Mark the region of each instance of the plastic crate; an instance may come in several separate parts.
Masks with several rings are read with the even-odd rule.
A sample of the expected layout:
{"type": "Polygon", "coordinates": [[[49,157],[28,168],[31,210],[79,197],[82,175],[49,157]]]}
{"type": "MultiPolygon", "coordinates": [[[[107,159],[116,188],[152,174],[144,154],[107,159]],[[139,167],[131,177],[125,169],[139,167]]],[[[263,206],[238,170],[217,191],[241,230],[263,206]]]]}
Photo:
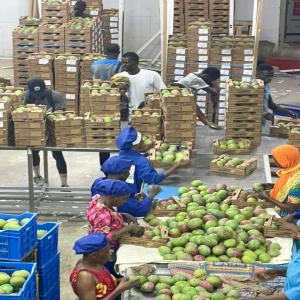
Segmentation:
{"type": "Polygon", "coordinates": [[[44,224],[37,224],[37,230],[44,230],[48,231],[46,235],[40,239],[38,239],[38,268],[41,268],[47,264],[58,252],[58,223],[46,223],[44,224]]]}
{"type": "Polygon", "coordinates": [[[52,289],[52,290],[47,292],[47,294],[43,295],[39,295],[39,300],[60,300],[60,288],[59,283],[57,286],[52,289]]]}
{"type": "Polygon", "coordinates": [[[9,214],[0,214],[0,219],[7,220],[13,218],[17,219],[20,221],[25,218],[29,218],[30,220],[18,230],[6,230],[0,231],[0,260],[15,261],[21,260],[36,246],[37,242],[37,214],[27,212],[22,214],[17,215],[9,214]]]}
{"type": "Polygon", "coordinates": [[[26,270],[31,273],[30,274],[22,288],[19,292],[14,294],[8,295],[0,295],[0,300],[35,300],[37,291],[36,288],[36,264],[31,263],[11,262],[0,262],[0,272],[4,272],[10,275],[15,271],[18,270],[26,270]]]}
{"type": "Polygon", "coordinates": [[[39,294],[43,296],[48,294],[60,284],[60,253],[58,253],[55,257],[50,260],[44,267],[40,268],[38,268],[39,282],[39,294]]]}

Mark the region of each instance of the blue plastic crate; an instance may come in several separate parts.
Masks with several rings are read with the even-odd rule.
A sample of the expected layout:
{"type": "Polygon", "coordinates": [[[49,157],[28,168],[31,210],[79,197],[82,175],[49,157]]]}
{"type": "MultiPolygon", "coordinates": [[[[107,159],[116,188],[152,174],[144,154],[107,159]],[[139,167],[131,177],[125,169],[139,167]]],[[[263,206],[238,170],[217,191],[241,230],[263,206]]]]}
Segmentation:
{"type": "Polygon", "coordinates": [[[45,230],[49,232],[43,237],[44,238],[38,239],[38,268],[41,268],[47,264],[58,252],[58,223],[47,223],[43,224],[37,224],[37,230],[45,230]]]}
{"type": "Polygon", "coordinates": [[[39,294],[41,295],[45,295],[56,287],[60,285],[60,255],[58,252],[57,255],[49,261],[46,265],[41,268],[38,268],[39,282],[39,294]]]}
{"type": "Polygon", "coordinates": [[[13,218],[17,219],[20,221],[25,218],[29,218],[30,220],[18,230],[0,230],[0,260],[13,261],[20,261],[36,246],[37,242],[37,214],[27,212],[22,214],[17,215],[11,214],[0,214],[0,219],[7,220],[13,218]]]}
{"type": "Polygon", "coordinates": [[[8,295],[0,295],[0,300],[35,300],[37,291],[36,288],[36,273],[37,267],[36,269],[36,264],[31,263],[11,262],[0,262],[0,272],[4,272],[10,275],[15,271],[18,270],[26,270],[31,273],[30,274],[22,288],[19,292],[14,294],[8,295]]]}
{"type": "Polygon", "coordinates": [[[43,295],[39,295],[39,300],[60,300],[60,288],[59,284],[51,290],[46,293],[48,294],[43,295]]]}

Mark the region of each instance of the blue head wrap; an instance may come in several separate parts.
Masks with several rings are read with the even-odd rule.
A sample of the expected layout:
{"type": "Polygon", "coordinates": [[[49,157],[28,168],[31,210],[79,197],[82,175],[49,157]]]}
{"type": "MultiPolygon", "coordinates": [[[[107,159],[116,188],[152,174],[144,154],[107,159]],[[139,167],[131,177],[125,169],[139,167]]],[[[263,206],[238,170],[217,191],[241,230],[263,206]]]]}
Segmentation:
{"type": "Polygon", "coordinates": [[[107,179],[103,179],[98,181],[93,185],[92,189],[94,193],[92,194],[98,194],[102,196],[119,196],[124,195],[132,193],[131,192],[129,185],[125,182],[118,180],[107,179]]]}
{"type": "Polygon", "coordinates": [[[100,233],[93,233],[91,234],[83,237],[78,240],[74,243],[73,250],[74,250],[76,254],[90,254],[98,251],[105,247],[105,246],[109,244],[109,240],[108,239],[104,234],[100,233]]]}
{"type": "Polygon", "coordinates": [[[123,150],[128,150],[132,149],[133,145],[136,145],[140,143],[142,137],[140,133],[136,131],[133,127],[126,127],[121,131],[116,140],[116,145],[118,149],[123,150]]]}
{"type": "Polygon", "coordinates": [[[105,161],[101,168],[102,172],[109,175],[114,175],[121,174],[129,170],[132,164],[132,161],[125,159],[119,156],[113,156],[115,157],[111,157],[105,161]]]}

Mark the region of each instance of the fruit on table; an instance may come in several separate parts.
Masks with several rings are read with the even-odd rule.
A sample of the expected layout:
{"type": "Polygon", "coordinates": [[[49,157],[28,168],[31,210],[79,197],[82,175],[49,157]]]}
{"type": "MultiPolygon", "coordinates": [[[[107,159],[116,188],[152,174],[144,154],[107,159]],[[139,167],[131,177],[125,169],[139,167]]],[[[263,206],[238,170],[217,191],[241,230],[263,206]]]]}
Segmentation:
{"type": "Polygon", "coordinates": [[[243,149],[247,147],[247,144],[242,140],[237,140],[231,139],[229,140],[223,140],[219,141],[219,147],[222,149],[232,150],[243,149]]]}
{"type": "MultiPolygon", "coordinates": [[[[210,188],[198,180],[193,180],[193,186],[179,188],[180,200],[187,204],[185,212],[180,212],[175,216],[162,221],[152,215],[145,216],[144,220],[152,226],[150,238],[153,237],[156,226],[165,226],[168,230],[168,234],[170,239],[166,246],[158,249],[165,260],[195,260],[239,262],[250,263],[258,261],[265,262],[271,258],[280,255],[280,245],[271,242],[265,239],[263,234],[265,220],[268,215],[264,208],[259,206],[260,201],[255,199],[253,204],[258,206],[251,206],[240,209],[235,205],[230,204],[231,198],[227,196],[233,195],[238,187],[227,188],[226,185],[219,184],[210,188]]],[[[249,193],[242,191],[240,196],[252,202],[254,197],[249,193]]],[[[147,229],[144,234],[150,234],[147,229]]]]}
{"type": "Polygon", "coordinates": [[[0,272],[0,294],[8,294],[17,293],[22,288],[30,274],[27,270],[17,270],[10,275],[4,272],[0,272]]]}

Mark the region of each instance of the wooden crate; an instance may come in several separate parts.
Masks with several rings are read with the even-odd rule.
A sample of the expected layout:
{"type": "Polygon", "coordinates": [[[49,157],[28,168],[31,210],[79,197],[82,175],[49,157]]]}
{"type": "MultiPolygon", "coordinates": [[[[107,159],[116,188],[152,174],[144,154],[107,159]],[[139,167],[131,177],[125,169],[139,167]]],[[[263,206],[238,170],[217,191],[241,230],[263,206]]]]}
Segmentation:
{"type": "Polygon", "coordinates": [[[281,127],[274,125],[276,126],[270,126],[270,136],[282,138],[288,138],[289,136],[289,132],[290,132],[289,128],[281,127]]]}
{"type": "Polygon", "coordinates": [[[236,140],[237,144],[238,142],[242,142],[246,145],[245,148],[239,149],[224,149],[220,148],[220,141],[222,140],[216,139],[213,142],[213,153],[218,155],[225,154],[249,154],[251,151],[251,143],[249,139],[240,139],[236,140]]]}
{"type": "Polygon", "coordinates": [[[245,159],[243,164],[237,166],[236,168],[228,166],[218,166],[217,163],[218,160],[227,156],[228,155],[221,155],[213,160],[210,164],[210,171],[217,173],[228,174],[230,174],[238,176],[245,176],[253,172],[257,167],[257,159],[253,158],[246,160],[245,159]]]}
{"type": "MultiPolygon", "coordinates": [[[[193,148],[193,143],[189,141],[184,142],[184,141],[181,143],[175,143],[176,145],[182,149],[186,149],[187,150],[191,153],[193,148]]],[[[156,141],[154,147],[155,149],[159,151],[160,149],[160,147],[163,142],[161,141],[156,141]]]]}
{"type": "Polygon", "coordinates": [[[289,140],[289,144],[291,144],[297,147],[298,148],[300,148],[300,130],[296,129],[295,128],[293,129],[289,132],[289,137],[288,135],[289,140]]]}
{"type": "MultiPolygon", "coordinates": [[[[12,111],[12,117],[14,122],[18,121],[21,122],[27,121],[29,120],[36,121],[40,122],[45,119],[46,110],[46,106],[42,105],[41,105],[28,104],[24,106],[27,108],[31,108],[38,107],[42,109],[42,111],[41,112],[37,111],[21,112],[16,112],[15,109],[12,111]]],[[[18,107],[19,106],[15,107],[18,108],[18,107]]]]}
{"type": "Polygon", "coordinates": [[[145,108],[141,109],[136,109],[132,111],[132,123],[139,124],[146,124],[159,125],[160,127],[161,121],[161,110],[159,109],[154,109],[145,108]],[[154,113],[158,114],[158,116],[152,117],[151,115],[154,113]],[[150,115],[145,115],[145,113],[147,113],[150,115]]]}
{"type": "Polygon", "coordinates": [[[280,224],[279,219],[272,215],[273,216],[268,216],[264,225],[264,236],[267,238],[281,237],[284,238],[290,238],[298,240],[300,239],[300,234],[298,231],[294,231],[290,229],[287,229],[283,228],[282,224],[280,224]],[[273,221],[277,227],[278,225],[278,229],[274,228],[272,228],[272,225],[273,221]]]}

